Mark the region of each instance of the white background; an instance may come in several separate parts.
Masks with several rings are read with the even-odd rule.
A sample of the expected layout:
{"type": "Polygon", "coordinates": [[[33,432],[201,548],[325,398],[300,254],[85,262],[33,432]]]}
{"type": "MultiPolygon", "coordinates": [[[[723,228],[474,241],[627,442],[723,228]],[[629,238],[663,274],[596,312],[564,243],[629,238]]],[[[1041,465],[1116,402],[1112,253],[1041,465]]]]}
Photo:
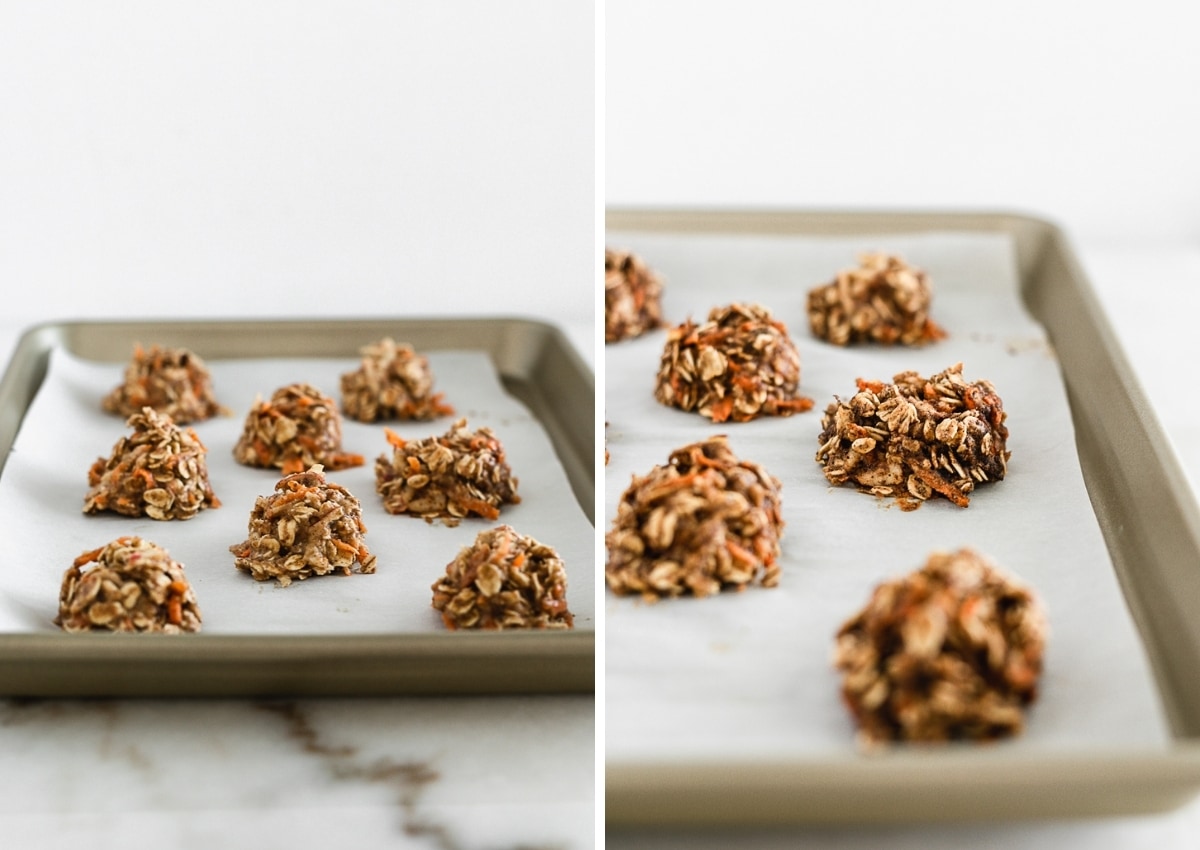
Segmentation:
{"type": "Polygon", "coordinates": [[[1200,9],[1184,2],[1038,2],[1030,0],[983,4],[935,0],[836,2],[744,0],[734,3],[676,0],[608,0],[606,9],[605,192],[608,206],[681,204],[750,206],[1000,208],[1032,212],[1065,223],[1079,238],[1120,244],[1200,239],[1200,53],[1195,46],[1200,9]]]}
{"type": "Polygon", "coordinates": [[[0,284],[8,295],[2,311],[8,321],[141,315],[204,316],[522,314],[590,325],[595,303],[595,9],[589,2],[383,2],[2,2],[0,6],[0,284]]]}
{"type": "MultiPolygon", "coordinates": [[[[1002,210],[1028,213],[1051,220],[1066,230],[1154,407],[1194,484],[1200,483],[1200,405],[1192,400],[1197,349],[1194,324],[1200,305],[1200,154],[1200,7],[1182,2],[1011,2],[991,4],[928,0],[847,2],[607,0],[605,44],[605,202],[608,207],[667,207],[1002,210]]],[[[1200,842],[1199,801],[1167,815],[1110,820],[804,830],[647,832],[609,830],[609,847],[900,848],[1019,847],[1105,848],[1194,847],[1200,842]]]]}

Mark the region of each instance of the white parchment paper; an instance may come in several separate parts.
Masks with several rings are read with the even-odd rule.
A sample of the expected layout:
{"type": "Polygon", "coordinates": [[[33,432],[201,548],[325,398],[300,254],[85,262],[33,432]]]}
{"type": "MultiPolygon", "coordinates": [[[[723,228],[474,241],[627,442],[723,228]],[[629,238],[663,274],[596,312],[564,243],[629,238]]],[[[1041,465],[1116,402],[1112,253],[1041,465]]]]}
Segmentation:
{"type": "Polygon", "coordinates": [[[758,301],[787,325],[802,357],[801,392],[817,400],[815,410],[792,417],[715,425],[703,417],[661,406],[651,394],[666,332],[605,347],[607,446],[612,456],[606,475],[604,531],[610,529],[618,499],[632,478],[667,460],[670,451],[712,433],[725,433],[737,455],[761,463],[783,483],[783,577],[780,587],[658,602],[606,595],[606,744],[609,763],[708,757],[770,758],[854,753],[854,726],[839,697],[840,679],[831,666],[834,634],[843,621],[862,608],[875,584],[918,568],[931,550],[974,547],[1032,586],[1047,608],[1051,628],[1040,697],[1028,714],[1025,735],[1001,745],[1005,748],[1143,747],[1164,745],[1169,736],[1144,652],[1123,599],[1081,476],[1061,371],[1043,330],[1020,305],[1013,247],[1006,236],[938,233],[878,238],[822,238],[608,233],[607,244],[635,251],[665,277],[664,312],[669,324],[704,319],[711,307],[737,300],[758,301]],[[966,380],[991,379],[1007,410],[1012,456],[1005,481],[976,489],[966,510],[937,499],[912,512],[847,487],[831,488],[815,460],[821,413],[834,396],[850,397],[857,377],[884,380],[911,368],[927,376],[962,361],[966,380]],[[863,347],[842,350],[815,339],[807,328],[806,292],[873,250],[894,251],[929,272],[935,289],[932,317],[951,334],[948,340],[919,349],[863,347]]]}
{"type": "MultiPolygon", "coordinates": [[[[445,629],[431,605],[431,587],[460,549],[472,543],[479,532],[503,523],[558,550],[568,572],[568,603],[579,628],[594,629],[594,531],[575,499],[547,434],[526,407],[505,392],[486,353],[469,351],[428,352],[436,387],[473,428],[491,426],[504,445],[522,502],[502,508],[499,520],[466,519],[457,528],[386,513],[374,488],[373,459],[389,451],[382,424],[343,423],[343,448],[366,456],[364,467],[326,473],[327,479],[345,487],[362,502],[368,548],[378,557],[376,574],[314,577],[282,589],[273,582],[260,584],[236,569],[228,547],[246,539],[248,518],[257,496],[271,493],[280,473],[240,466],[231,454],[251,404],[286,384],[304,380],[338,399],[340,374],[358,367],[355,360],[208,360],[217,397],[233,414],[192,425],[208,449],[209,478],[222,505],[182,522],[82,514],[88,469],[97,457],[110,455],[115,442],[130,431],[122,418],[102,411],[99,399],[121,381],[125,365],[94,363],[55,349],[44,384],[30,408],[0,480],[0,511],[10,543],[0,570],[0,632],[53,631],[60,581],[76,556],[122,535],[135,534],[165,547],[185,567],[202,612],[204,633],[291,634],[423,632],[445,629]]],[[[455,417],[427,422],[386,424],[408,439],[445,434],[455,417]]]]}

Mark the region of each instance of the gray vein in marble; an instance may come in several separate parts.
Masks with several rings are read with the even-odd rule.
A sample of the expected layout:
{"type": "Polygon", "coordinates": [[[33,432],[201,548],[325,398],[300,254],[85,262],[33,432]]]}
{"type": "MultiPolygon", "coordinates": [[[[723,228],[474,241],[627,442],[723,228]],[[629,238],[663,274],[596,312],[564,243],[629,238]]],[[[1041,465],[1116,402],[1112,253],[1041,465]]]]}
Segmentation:
{"type": "MultiPolygon", "coordinates": [[[[451,827],[434,821],[419,811],[419,803],[423,791],[440,778],[438,772],[427,762],[399,762],[385,757],[363,762],[356,747],[333,744],[324,739],[300,705],[290,701],[273,701],[256,704],[258,708],[285,721],[289,738],[300,743],[305,753],[321,758],[333,779],[377,783],[394,788],[401,813],[401,828],[407,837],[429,840],[431,846],[440,850],[468,850],[455,837],[451,827]]],[[[511,850],[565,850],[562,844],[539,845],[519,844],[511,846],[511,850]]]]}

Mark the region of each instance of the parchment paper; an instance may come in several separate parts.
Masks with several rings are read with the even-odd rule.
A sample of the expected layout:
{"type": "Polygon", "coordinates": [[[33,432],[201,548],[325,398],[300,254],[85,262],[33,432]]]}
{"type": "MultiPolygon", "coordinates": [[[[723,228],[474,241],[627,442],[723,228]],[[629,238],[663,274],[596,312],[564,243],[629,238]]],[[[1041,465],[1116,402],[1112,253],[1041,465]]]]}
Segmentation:
{"type": "MultiPolygon", "coordinates": [[[[500,439],[519,485],[520,504],[502,507],[499,520],[468,519],[453,528],[407,516],[387,515],[374,488],[373,459],[390,451],[382,425],[343,421],[343,450],[365,455],[365,466],[325,474],[360,500],[367,529],[366,544],[378,558],[376,574],[313,577],[285,588],[258,582],[236,569],[228,547],[246,540],[249,515],[256,497],[272,492],[279,471],[248,468],[233,461],[232,450],[251,404],[286,384],[304,380],[337,400],[340,374],[357,368],[357,360],[208,360],[217,397],[233,414],[192,425],[207,447],[210,481],[222,505],[182,522],[82,513],[88,469],[98,456],[109,457],[115,442],[130,431],[123,418],[102,411],[99,399],[122,380],[124,364],[96,364],[55,349],[44,382],[17,437],[0,482],[0,510],[9,544],[0,573],[0,632],[58,631],[53,624],[62,575],[78,555],[125,534],[139,535],[166,548],[185,567],[202,612],[204,633],[266,634],[383,633],[445,630],[431,604],[431,586],[462,547],[470,545],[479,532],[503,523],[556,549],[568,569],[568,603],[579,628],[594,629],[594,531],[572,494],[566,475],[542,426],[521,403],[505,392],[486,353],[467,351],[428,352],[436,387],[473,428],[490,426],[500,439]]],[[[428,422],[385,424],[408,439],[445,434],[456,417],[444,417],[428,422]]]]}
{"type": "Polygon", "coordinates": [[[617,502],[632,477],[666,462],[671,450],[714,433],[726,433],[735,454],[761,463],[783,483],[783,575],[780,587],[650,603],[606,593],[606,746],[609,763],[676,761],[689,758],[773,758],[829,756],[855,752],[854,726],[839,697],[840,677],[831,667],[834,633],[865,604],[875,584],[919,568],[932,550],[974,547],[1032,586],[1047,608],[1050,632],[1040,697],[1028,714],[1026,733],[999,748],[1162,747],[1169,737],[1145,655],[1123,599],[1081,476],[1061,372],[1044,332],[1019,303],[1014,250],[1006,236],[939,233],[878,238],[826,238],[608,233],[607,244],[635,251],[664,276],[664,312],[669,324],[704,319],[711,307],[739,300],[760,302],[788,326],[802,359],[801,392],[815,399],[815,410],[791,417],[714,425],[703,417],[662,406],[651,394],[666,331],[605,347],[607,446],[612,456],[606,475],[604,532],[611,528],[617,502]],[[857,377],[884,380],[911,368],[927,376],[962,361],[966,380],[992,380],[1008,413],[1012,456],[1005,481],[976,489],[966,510],[936,499],[911,512],[850,487],[832,488],[815,460],[821,413],[835,396],[851,397],[857,377]],[[929,272],[935,291],[931,316],[950,333],[949,339],[920,349],[865,347],[838,349],[811,336],[805,310],[807,291],[872,250],[892,251],[929,272]]]}

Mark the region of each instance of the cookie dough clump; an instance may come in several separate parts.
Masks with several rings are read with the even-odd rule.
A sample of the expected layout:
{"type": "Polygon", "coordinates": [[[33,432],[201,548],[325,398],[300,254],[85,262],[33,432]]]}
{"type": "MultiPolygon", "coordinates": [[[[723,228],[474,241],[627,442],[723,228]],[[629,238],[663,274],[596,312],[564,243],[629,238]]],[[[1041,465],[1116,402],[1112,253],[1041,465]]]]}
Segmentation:
{"type": "Polygon", "coordinates": [[[247,415],[242,433],[233,451],[236,461],[246,466],[279,469],[286,474],[300,472],[314,465],[335,470],[358,466],[364,463],[363,455],[342,452],[342,422],[334,401],[309,384],[295,383],[277,389],[269,401],[258,400],[247,415]]]}
{"type": "Polygon", "coordinates": [[[125,372],[123,383],[112,390],[101,402],[105,410],[127,417],[149,407],[168,416],[178,424],[185,424],[229,413],[215,400],[210,372],[201,358],[186,348],[162,348],[153,344],[148,350],[137,344],[125,372]]]}
{"type": "Polygon", "coordinates": [[[88,473],[89,490],[85,498],[83,512],[89,514],[111,511],[128,516],[147,516],[156,520],[190,519],[203,509],[221,506],[209,482],[205,447],[191,428],[181,429],[166,415],[147,407],[128,418],[127,423],[133,430],[132,434],[121,438],[114,446],[110,458],[98,458],[88,473]]]}
{"type": "Polygon", "coordinates": [[[491,520],[498,518],[501,506],[520,502],[517,492],[518,480],[513,476],[500,441],[488,427],[469,431],[466,419],[459,419],[444,436],[408,441],[387,429],[387,438],[393,449],[391,456],[381,455],[375,462],[376,488],[388,513],[413,515],[427,519],[441,518],[451,524],[472,515],[491,520]]]}
{"type": "Polygon", "coordinates": [[[1040,604],[1029,589],[1008,577],[975,551],[967,549],[931,555],[924,567],[904,577],[877,585],[866,607],[841,626],[836,639],[835,666],[843,674],[842,697],[860,729],[860,740],[868,746],[894,741],[988,740],[1017,734],[1023,729],[1024,709],[1035,699],[1042,666],[1046,627],[1040,604]]]}
{"type": "Polygon", "coordinates": [[[1002,401],[990,381],[965,382],[960,363],[927,379],[912,371],[897,374],[892,385],[858,379],[858,392],[847,402],[837,399],[825,409],[816,457],[830,483],[837,485],[852,481],[859,489],[876,495],[898,497],[903,508],[913,509],[929,498],[941,496],[961,507],[968,507],[969,495],[978,485],[1003,480],[1011,453],[1005,448],[1008,435],[1002,401]]]}
{"type": "Polygon", "coordinates": [[[480,533],[472,545],[464,547],[446,569],[446,574],[432,586],[434,609],[440,612],[444,623],[449,629],[567,629],[573,627],[573,616],[568,609],[566,597],[567,580],[564,565],[554,549],[516,531],[510,526],[503,525],[480,533]]]}
{"type": "Polygon", "coordinates": [[[415,352],[411,345],[395,343],[390,337],[361,349],[362,360],[358,370],[341,375],[342,408],[346,416],[365,423],[386,420],[427,420],[454,413],[453,408],[442,400],[442,394],[433,392],[434,378],[427,358],[415,352]]]}
{"type": "Polygon", "coordinates": [[[661,279],[640,258],[632,253],[606,248],[605,255],[605,342],[615,342],[639,336],[663,325],[660,300],[662,288],[661,279]]]}
{"type": "Polygon", "coordinates": [[[881,253],[863,255],[859,268],[840,271],[834,281],[811,290],[808,295],[808,314],[811,330],[815,336],[837,345],[864,343],[919,345],[945,338],[945,332],[927,316],[933,294],[926,272],[905,263],[900,257],[881,253]]]}
{"type": "Polygon", "coordinates": [[[64,575],[60,591],[59,610],[55,623],[68,632],[108,631],[178,633],[201,631],[201,615],[192,589],[186,577],[183,565],[173,560],[165,549],[138,537],[121,537],[100,548],[81,554],[64,575]]]}
{"type": "Polygon", "coordinates": [[[276,579],[282,588],[294,581],[338,572],[350,576],[356,563],[361,574],[375,573],[376,559],[365,544],[366,527],[363,521],[359,501],[341,486],[327,481],[320,465],[306,471],[286,476],[278,481],[272,494],[258,497],[249,517],[247,540],[231,547],[237,569],[247,572],[257,581],[276,579]]]}
{"type": "Polygon", "coordinates": [[[722,435],[674,450],[666,466],[655,466],[645,477],[635,477],[620,498],[613,526],[606,536],[607,551],[606,582],[616,594],[639,594],[648,600],[692,594],[700,598],[730,588],[741,590],[755,581],[772,588],[780,581],[780,544],[784,523],[781,515],[780,482],[768,474],[762,466],[736,457],[722,435]]]}
{"type": "Polygon", "coordinates": [[[656,380],[655,398],[663,404],[687,411],[696,411],[718,423],[726,421],[748,421],[763,415],[784,416],[812,409],[813,400],[797,395],[800,377],[800,356],[782,323],[773,319],[769,311],[759,304],[736,304],[712,309],[706,322],[697,326],[690,320],[669,331],[656,380]]]}

